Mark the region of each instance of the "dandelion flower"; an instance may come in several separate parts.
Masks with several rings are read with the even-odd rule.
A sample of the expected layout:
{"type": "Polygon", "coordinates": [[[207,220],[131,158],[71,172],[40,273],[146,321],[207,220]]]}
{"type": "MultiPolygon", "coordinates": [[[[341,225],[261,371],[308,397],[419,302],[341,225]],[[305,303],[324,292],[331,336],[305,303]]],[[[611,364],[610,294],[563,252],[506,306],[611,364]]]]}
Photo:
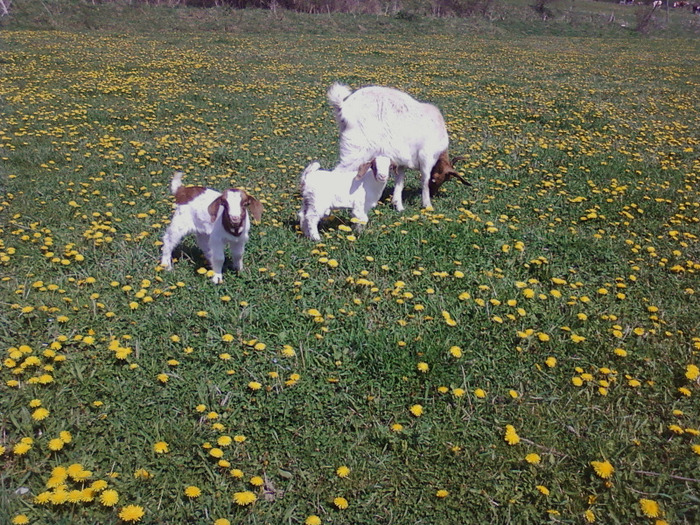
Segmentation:
{"type": "Polygon", "coordinates": [[[545,496],[549,496],[551,494],[550,493],[549,489],[545,486],[541,485],[537,485],[536,488],[539,492],[545,496]]]}
{"type": "Polygon", "coordinates": [[[391,429],[392,431],[397,433],[402,432],[404,427],[399,423],[394,423],[391,425],[391,429]]]}
{"type": "Polygon", "coordinates": [[[589,509],[585,511],[583,515],[584,519],[587,523],[593,523],[596,521],[596,517],[594,513],[591,509],[589,509]]]}
{"type": "Polygon", "coordinates": [[[134,478],[143,480],[148,479],[152,477],[152,474],[147,471],[146,469],[140,468],[141,469],[137,469],[134,473],[134,478]]]}
{"type": "Polygon", "coordinates": [[[50,412],[46,408],[40,407],[35,410],[32,414],[32,418],[37,421],[41,421],[45,419],[49,416],[50,412]]]}
{"type": "Polygon", "coordinates": [[[686,370],[685,376],[689,381],[694,381],[700,377],[700,370],[697,365],[692,364],[688,364],[686,370]]]}
{"type": "Polygon", "coordinates": [[[162,453],[168,453],[169,451],[169,446],[167,442],[163,441],[158,441],[160,442],[155,443],[153,447],[154,452],[161,454],[162,453]]]}
{"type": "Polygon", "coordinates": [[[440,489],[436,491],[436,497],[441,499],[446,497],[449,495],[449,491],[448,491],[444,489],[440,489]]]}
{"type": "Polygon", "coordinates": [[[350,468],[344,465],[337,468],[336,472],[337,476],[341,478],[346,478],[349,476],[350,472],[350,468]]]}
{"type": "Polygon", "coordinates": [[[258,487],[263,486],[264,484],[264,480],[262,477],[258,476],[254,476],[249,480],[251,484],[252,485],[258,487]]]}
{"type": "Polygon", "coordinates": [[[642,512],[646,517],[653,518],[659,517],[660,513],[660,509],[658,503],[653,500],[643,498],[639,500],[639,504],[642,512]]]}
{"type": "Polygon", "coordinates": [[[479,388],[478,388],[474,390],[474,395],[478,398],[482,399],[486,397],[487,394],[486,393],[483,389],[479,388]]]}
{"type": "Polygon", "coordinates": [[[128,505],[123,507],[119,513],[119,518],[124,521],[129,522],[135,522],[140,521],[144,514],[144,510],[143,507],[136,505],[128,505]]]}
{"type": "Polygon", "coordinates": [[[510,445],[515,445],[520,442],[520,438],[517,433],[515,429],[512,425],[506,425],[504,438],[506,442],[510,445]]]}
{"type": "Polygon", "coordinates": [[[254,391],[260,390],[262,386],[261,383],[254,381],[252,381],[248,383],[248,388],[249,388],[254,391]]]}
{"type": "Polygon", "coordinates": [[[423,407],[419,404],[413,404],[409,409],[412,415],[416,417],[420,417],[423,413],[423,407]]]}
{"type": "Polygon", "coordinates": [[[449,353],[455,358],[458,359],[462,357],[463,353],[461,348],[457,346],[453,346],[449,349],[449,353]]]}
{"type": "Polygon", "coordinates": [[[529,463],[535,465],[536,465],[540,464],[541,460],[541,458],[539,454],[535,453],[531,453],[527,455],[526,454],[525,460],[529,463]]]}
{"type": "Polygon", "coordinates": [[[253,492],[249,491],[243,491],[241,492],[237,492],[233,494],[233,499],[236,504],[240,506],[245,506],[249,505],[253,503],[257,500],[257,496],[253,492]]]}
{"type": "Polygon", "coordinates": [[[306,518],[306,519],[304,523],[306,525],[320,525],[322,524],[322,520],[316,515],[311,515],[306,518]]]}
{"type": "Polygon", "coordinates": [[[607,461],[591,461],[591,465],[598,476],[603,479],[608,479],[612,476],[614,472],[614,468],[610,462],[606,460],[607,461]]]}
{"type": "Polygon", "coordinates": [[[64,441],[59,438],[55,438],[50,440],[48,444],[48,448],[52,451],[60,451],[64,446],[64,441]]]}
{"type": "Polygon", "coordinates": [[[184,493],[186,496],[193,499],[199,497],[201,494],[201,489],[196,486],[192,485],[185,487],[184,493]]]}
{"type": "Polygon", "coordinates": [[[17,443],[13,448],[12,446],[12,451],[15,455],[20,456],[24,455],[25,454],[30,451],[32,447],[30,444],[26,443],[17,443]]]}
{"type": "Polygon", "coordinates": [[[347,508],[348,506],[348,502],[345,498],[341,497],[338,497],[334,498],[333,503],[338,509],[343,510],[347,508]]]}
{"type": "Polygon", "coordinates": [[[429,371],[429,367],[428,363],[423,362],[419,362],[417,365],[417,369],[419,372],[426,373],[429,371]]]}
{"type": "Polygon", "coordinates": [[[119,493],[115,490],[110,489],[102,492],[99,499],[100,503],[105,506],[110,507],[114,506],[118,502],[119,498],[119,493]]]}
{"type": "Polygon", "coordinates": [[[545,364],[550,368],[552,368],[556,367],[557,361],[558,360],[554,357],[550,356],[545,360],[545,364]]]}
{"type": "Polygon", "coordinates": [[[224,518],[220,518],[215,520],[213,525],[231,525],[230,521],[228,519],[224,518]]]}

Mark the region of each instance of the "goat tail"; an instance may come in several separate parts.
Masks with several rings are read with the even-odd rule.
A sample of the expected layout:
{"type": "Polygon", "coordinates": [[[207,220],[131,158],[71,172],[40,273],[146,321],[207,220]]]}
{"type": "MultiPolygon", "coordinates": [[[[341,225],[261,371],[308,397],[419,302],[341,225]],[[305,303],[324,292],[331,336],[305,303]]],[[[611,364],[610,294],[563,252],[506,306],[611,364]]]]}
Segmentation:
{"type": "Polygon", "coordinates": [[[182,181],[183,173],[179,171],[175,173],[171,182],[171,187],[170,185],[171,193],[174,195],[177,191],[182,185],[182,181]]]}
{"type": "Polygon", "coordinates": [[[337,82],[330,86],[327,93],[327,98],[329,102],[336,110],[340,109],[344,101],[352,92],[348,86],[337,82]]]}

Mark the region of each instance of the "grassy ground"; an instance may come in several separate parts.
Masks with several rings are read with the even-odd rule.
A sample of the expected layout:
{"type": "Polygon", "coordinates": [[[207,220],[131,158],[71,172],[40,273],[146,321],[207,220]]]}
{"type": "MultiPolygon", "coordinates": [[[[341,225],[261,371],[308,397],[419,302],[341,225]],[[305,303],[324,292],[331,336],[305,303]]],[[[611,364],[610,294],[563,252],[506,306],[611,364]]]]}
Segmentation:
{"type": "Polygon", "coordinates": [[[697,41],[588,38],[423,36],[375,33],[318,36],[291,32],[243,35],[212,31],[119,35],[57,31],[3,31],[0,146],[2,185],[0,369],[0,523],[124,524],[139,517],[141,523],[315,523],[428,523],[697,523],[700,471],[698,248],[699,50],[697,41]],[[473,185],[447,184],[429,212],[421,209],[416,175],[409,174],[406,211],[398,214],[382,201],[362,235],[348,233],[349,217],[342,211],[326,221],[321,245],[301,238],[296,223],[298,174],[311,159],[330,167],[336,160],[337,132],[324,96],[330,82],[394,85],[443,108],[455,153],[468,157],[459,167],[473,185]],[[254,225],[242,275],[226,272],[221,286],[212,285],[193,239],[185,241],[172,274],[158,269],[159,238],[171,214],[170,176],[181,168],[189,184],[244,187],[266,204],[262,224],[254,225]]]}

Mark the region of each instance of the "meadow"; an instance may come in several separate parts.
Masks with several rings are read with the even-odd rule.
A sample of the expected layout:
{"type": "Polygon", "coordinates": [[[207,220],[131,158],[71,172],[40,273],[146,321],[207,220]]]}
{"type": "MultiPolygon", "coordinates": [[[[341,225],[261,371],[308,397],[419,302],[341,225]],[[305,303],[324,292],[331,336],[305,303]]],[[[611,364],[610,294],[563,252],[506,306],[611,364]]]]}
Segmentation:
{"type": "Polygon", "coordinates": [[[380,26],[353,34],[315,34],[284,30],[243,34],[211,30],[130,33],[8,30],[0,32],[0,302],[0,522],[18,524],[406,524],[563,523],[688,524],[700,522],[700,248],[700,105],[700,44],[689,38],[504,36],[382,31],[380,26]],[[429,210],[421,209],[418,174],[408,171],[404,213],[393,211],[387,194],[360,235],[342,210],[323,223],[321,244],[304,239],[297,228],[298,174],[313,159],[330,168],[337,159],[337,129],[324,92],[333,83],[392,85],[441,107],[451,136],[451,153],[467,157],[457,167],[472,184],[446,183],[429,210]],[[184,170],[186,184],[244,188],[266,206],[261,223],[253,225],[241,275],[226,270],[223,284],[214,286],[192,237],[183,243],[172,273],[158,268],[160,239],[173,210],[168,184],[175,170],[184,170]]]}

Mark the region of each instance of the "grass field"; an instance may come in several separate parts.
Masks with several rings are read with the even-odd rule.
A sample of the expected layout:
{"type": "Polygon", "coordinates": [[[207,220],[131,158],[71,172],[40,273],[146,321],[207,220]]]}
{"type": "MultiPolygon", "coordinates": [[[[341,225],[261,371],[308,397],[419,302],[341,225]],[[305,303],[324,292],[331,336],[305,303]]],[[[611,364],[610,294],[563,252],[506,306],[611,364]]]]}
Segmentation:
{"type": "Polygon", "coordinates": [[[290,30],[246,35],[201,29],[194,32],[129,33],[14,30],[0,32],[0,168],[2,195],[0,206],[0,523],[65,524],[274,524],[697,523],[700,519],[700,302],[700,159],[700,46],[697,40],[681,38],[426,35],[369,30],[359,34],[303,34],[290,30]],[[387,198],[375,209],[367,229],[357,236],[343,211],[325,221],[320,245],[302,238],[296,223],[298,174],[313,159],[330,168],[337,159],[337,130],[324,93],[336,79],[355,87],[372,83],[395,86],[441,107],[449,127],[452,153],[468,157],[458,166],[472,186],[449,182],[434,200],[434,210],[421,210],[417,174],[408,172],[405,212],[396,213],[387,198]],[[225,272],[223,285],[213,285],[193,239],[185,240],[173,273],[158,269],[159,241],[173,210],[168,184],[174,170],[184,170],[186,184],[244,188],[265,203],[263,221],[252,228],[242,275],[225,272]]]}

